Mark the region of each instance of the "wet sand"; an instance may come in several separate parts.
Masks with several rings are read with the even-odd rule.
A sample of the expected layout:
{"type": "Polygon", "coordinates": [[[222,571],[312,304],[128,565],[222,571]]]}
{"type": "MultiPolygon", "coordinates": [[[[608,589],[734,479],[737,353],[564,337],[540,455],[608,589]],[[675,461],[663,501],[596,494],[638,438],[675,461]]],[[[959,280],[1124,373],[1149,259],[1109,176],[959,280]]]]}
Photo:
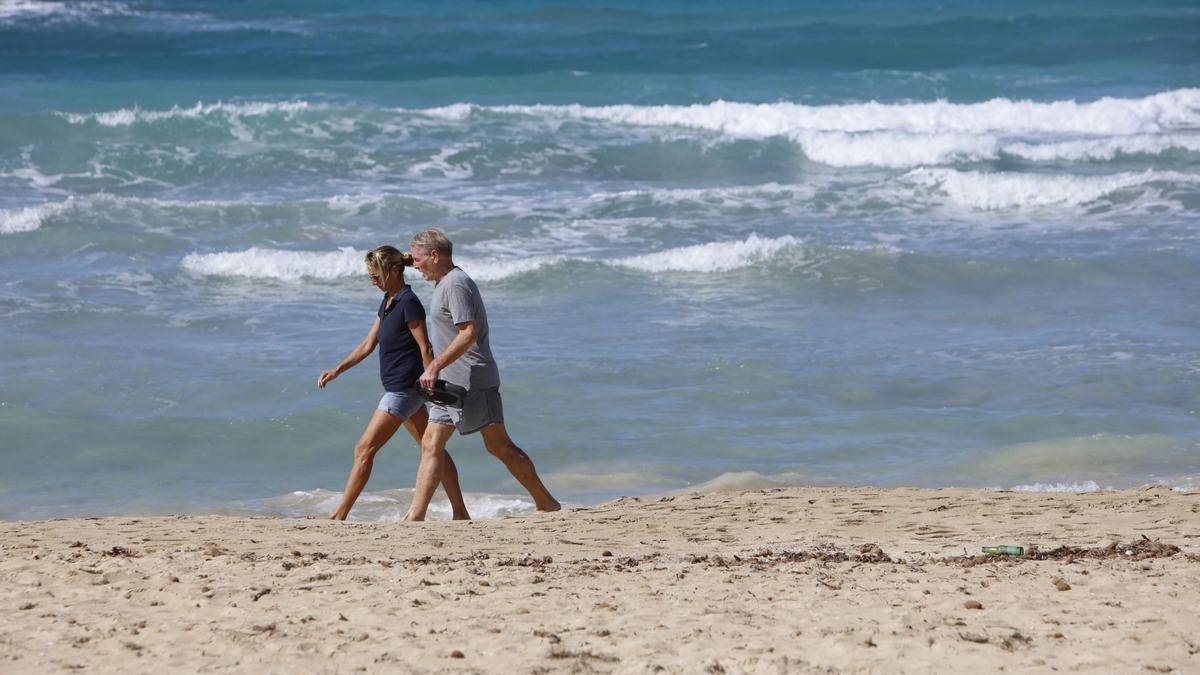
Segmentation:
{"type": "Polygon", "coordinates": [[[955,489],[800,488],[625,500],[560,513],[490,521],[375,524],[208,516],[83,519],[0,523],[0,673],[125,671],[346,672],[961,672],[972,668],[1016,672],[1200,672],[1200,495],[1159,488],[1087,494],[1018,493],[955,489]],[[1021,558],[980,554],[981,545],[1014,544],[1032,549],[1021,558]]]}

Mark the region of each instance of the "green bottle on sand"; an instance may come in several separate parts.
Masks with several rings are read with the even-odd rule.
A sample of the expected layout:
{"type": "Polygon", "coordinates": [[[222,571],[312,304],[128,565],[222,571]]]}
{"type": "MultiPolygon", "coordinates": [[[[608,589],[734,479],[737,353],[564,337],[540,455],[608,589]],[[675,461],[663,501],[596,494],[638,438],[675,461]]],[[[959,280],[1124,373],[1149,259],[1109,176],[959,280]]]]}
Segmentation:
{"type": "Polygon", "coordinates": [[[1001,545],[1003,546],[984,546],[982,549],[983,553],[988,554],[999,554],[1016,555],[1018,556],[1023,555],[1024,551],[1023,547],[1017,546],[1001,545]]]}

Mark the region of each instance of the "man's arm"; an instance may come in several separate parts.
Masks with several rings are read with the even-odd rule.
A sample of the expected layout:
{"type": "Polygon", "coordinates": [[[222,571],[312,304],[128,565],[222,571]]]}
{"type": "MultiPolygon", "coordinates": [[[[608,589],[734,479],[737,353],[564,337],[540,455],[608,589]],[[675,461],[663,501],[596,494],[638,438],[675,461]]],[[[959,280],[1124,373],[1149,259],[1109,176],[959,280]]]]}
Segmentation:
{"type": "Polygon", "coordinates": [[[475,323],[470,321],[455,324],[459,332],[443,352],[435,357],[426,368],[419,380],[419,384],[423,389],[431,390],[441,370],[465,354],[475,342],[476,338],[475,323]]]}

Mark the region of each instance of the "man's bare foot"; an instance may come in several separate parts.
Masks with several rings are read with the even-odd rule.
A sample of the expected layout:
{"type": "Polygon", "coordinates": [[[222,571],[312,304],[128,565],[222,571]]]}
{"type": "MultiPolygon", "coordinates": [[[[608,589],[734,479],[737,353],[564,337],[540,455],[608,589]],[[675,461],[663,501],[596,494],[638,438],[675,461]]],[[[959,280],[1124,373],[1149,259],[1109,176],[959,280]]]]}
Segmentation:
{"type": "Polygon", "coordinates": [[[452,520],[461,521],[467,521],[471,520],[469,513],[465,512],[459,513],[457,512],[452,515],[452,520]]]}
{"type": "Polygon", "coordinates": [[[314,514],[309,514],[304,517],[308,520],[346,520],[343,518],[338,518],[337,514],[335,513],[326,517],[322,517],[314,514]]]}
{"type": "Polygon", "coordinates": [[[540,513],[544,513],[560,511],[562,507],[560,503],[556,500],[552,500],[552,504],[539,505],[535,512],[540,513]]]}

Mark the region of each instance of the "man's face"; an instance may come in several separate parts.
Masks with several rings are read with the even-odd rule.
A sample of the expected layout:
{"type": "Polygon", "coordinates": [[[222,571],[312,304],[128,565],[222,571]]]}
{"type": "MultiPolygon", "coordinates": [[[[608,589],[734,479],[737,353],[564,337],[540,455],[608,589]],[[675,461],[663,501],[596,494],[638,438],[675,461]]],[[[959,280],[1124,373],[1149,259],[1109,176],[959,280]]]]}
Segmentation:
{"type": "MultiPolygon", "coordinates": [[[[433,280],[431,276],[431,268],[435,261],[432,256],[419,246],[411,246],[411,254],[413,258],[414,268],[427,280],[433,280]]],[[[432,252],[435,256],[437,252],[432,252]]]]}

